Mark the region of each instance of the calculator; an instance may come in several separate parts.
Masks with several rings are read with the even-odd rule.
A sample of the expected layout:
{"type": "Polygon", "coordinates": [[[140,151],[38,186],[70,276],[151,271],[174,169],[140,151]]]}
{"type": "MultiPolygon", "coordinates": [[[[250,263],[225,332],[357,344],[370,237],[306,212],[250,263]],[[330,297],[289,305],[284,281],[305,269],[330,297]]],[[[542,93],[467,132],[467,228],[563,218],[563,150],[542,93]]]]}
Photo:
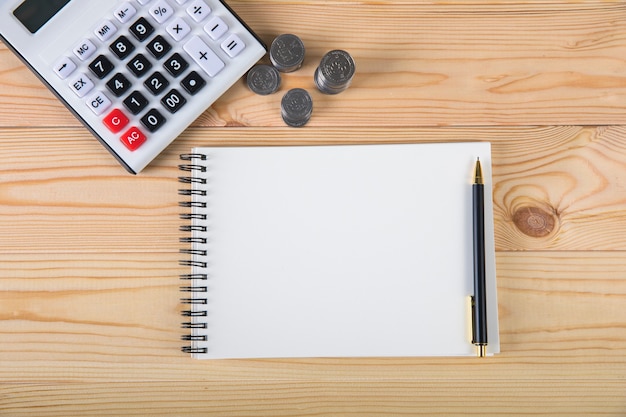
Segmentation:
{"type": "Polygon", "coordinates": [[[0,37],[31,69],[130,173],[139,173],[197,118],[248,71],[266,52],[266,46],[223,0],[5,0],[0,2],[0,37]]]}

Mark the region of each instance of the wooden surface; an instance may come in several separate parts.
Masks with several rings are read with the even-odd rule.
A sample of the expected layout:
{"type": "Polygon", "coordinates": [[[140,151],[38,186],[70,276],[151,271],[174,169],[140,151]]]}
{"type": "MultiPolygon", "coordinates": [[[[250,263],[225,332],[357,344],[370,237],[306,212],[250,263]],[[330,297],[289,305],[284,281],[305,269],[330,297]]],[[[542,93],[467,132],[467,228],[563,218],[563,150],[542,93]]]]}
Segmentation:
{"type": "Polygon", "coordinates": [[[239,82],[139,176],[129,176],[3,45],[0,49],[0,416],[162,415],[167,416],[522,416],[626,416],[626,125],[626,3],[618,1],[458,1],[454,2],[380,1],[237,1],[229,3],[269,43],[278,33],[297,33],[307,45],[307,58],[303,69],[285,76],[281,93],[266,97],[255,96],[239,82]],[[179,275],[187,270],[179,265],[177,156],[195,145],[446,141],[450,140],[485,140],[493,143],[494,198],[498,289],[502,354],[492,358],[441,358],[194,361],[180,352],[179,275]],[[312,74],[324,51],[339,48],[350,51],[358,65],[352,88],[337,96],[325,96],[313,90],[312,74]],[[279,98],[291,86],[311,90],[315,105],[312,121],[304,129],[285,128],[279,116],[279,98]]]}

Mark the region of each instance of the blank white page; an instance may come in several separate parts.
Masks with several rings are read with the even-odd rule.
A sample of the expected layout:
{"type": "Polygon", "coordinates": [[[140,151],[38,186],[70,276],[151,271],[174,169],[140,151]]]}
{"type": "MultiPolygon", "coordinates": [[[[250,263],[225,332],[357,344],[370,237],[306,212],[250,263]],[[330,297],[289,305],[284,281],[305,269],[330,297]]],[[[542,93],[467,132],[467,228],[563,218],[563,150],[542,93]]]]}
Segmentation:
{"type": "Polygon", "coordinates": [[[194,152],[207,155],[206,172],[197,175],[206,178],[206,197],[196,197],[197,201],[207,201],[207,208],[195,209],[207,214],[207,232],[195,234],[208,240],[195,248],[207,250],[207,269],[196,268],[195,273],[207,273],[207,292],[197,296],[207,299],[207,316],[194,319],[207,325],[194,333],[208,335],[207,341],[195,344],[208,350],[198,358],[363,357],[476,355],[472,344],[468,297],[473,293],[472,243],[472,185],[475,160],[480,157],[484,173],[489,347],[488,353],[499,352],[498,324],[494,253],[490,143],[447,143],[440,144],[238,147],[195,148],[194,152]]]}

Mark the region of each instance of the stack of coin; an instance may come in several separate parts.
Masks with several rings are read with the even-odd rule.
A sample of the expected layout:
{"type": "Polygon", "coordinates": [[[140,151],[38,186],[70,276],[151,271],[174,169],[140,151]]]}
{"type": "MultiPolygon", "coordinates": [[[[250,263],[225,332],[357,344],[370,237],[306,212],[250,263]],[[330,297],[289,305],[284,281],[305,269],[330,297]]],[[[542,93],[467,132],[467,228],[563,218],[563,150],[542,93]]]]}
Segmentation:
{"type": "Polygon", "coordinates": [[[322,59],[319,66],[315,71],[314,80],[317,87],[322,93],[329,94],[337,94],[348,88],[355,73],[356,66],[354,61],[348,53],[342,50],[334,50],[327,53],[322,59]]]}
{"type": "Polygon", "coordinates": [[[294,127],[300,127],[305,125],[309,120],[311,116],[313,108],[313,104],[311,96],[306,90],[299,88],[295,88],[286,93],[281,102],[281,114],[284,121],[287,125],[294,127]]]}
{"type": "Polygon", "coordinates": [[[286,73],[295,71],[301,67],[304,60],[305,52],[304,44],[298,36],[291,34],[283,34],[275,38],[270,47],[270,59],[275,68],[280,71],[286,73]]]}
{"type": "Polygon", "coordinates": [[[280,85],[281,79],[279,72],[273,66],[267,65],[256,65],[247,73],[247,84],[250,89],[257,94],[262,95],[267,95],[272,94],[277,91],[280,85]]]}

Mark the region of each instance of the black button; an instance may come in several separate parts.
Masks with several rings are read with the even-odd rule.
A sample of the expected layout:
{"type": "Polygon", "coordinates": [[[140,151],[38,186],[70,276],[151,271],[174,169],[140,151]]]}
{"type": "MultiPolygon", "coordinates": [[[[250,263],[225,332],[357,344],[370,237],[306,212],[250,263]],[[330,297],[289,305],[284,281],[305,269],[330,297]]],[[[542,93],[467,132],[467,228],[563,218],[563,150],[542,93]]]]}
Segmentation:
{"type": "Polygon", "coordinates": [[[130,55],[134,51],[135,47],[130,40],[124,36],[121,36],[115,40],[110,46],[111,51],[120,59],[123,59],[130,55]]]}
{"type": "Polygon", "coordinates": [[[97,78],[102,79],[106,77],[114,68],[114,64],[104,55],[99,55],[89,66],[90,69],[97,78]]]}
{"type": "Polygon", "coordinates": [[[176,77],[183,73],[189,66],[187,60],[183,59],[181,55],[176,53],[170,57],[164,64],[164,66],[169,73],[173,76],[176,77]]]}
{"type": "Polygon", "coordinates": [[[167,79],[159,72],[156,72],[150,76],[143,84],[151,91],[153,95],[159,95],[164,89],[168,87],[169,83],[167,79]]]}
{"type": "Polygon", "coordinates": [[[186,102],[184,96],[175,89],[173,89],[164,96],[161,100],[161,102],[166,109],[172,114],[177,112],[186,102]]]}
{"type": "Polygon", "coordinates": [[[160,59],[164,57],[171,49],[171,45],[160,35],[157,35],[152,41],[147,44],[146,48],[155,58],[160,59]]]}
{"type": "Polygon", "coordinates": [[[143,76],[146,72],[152,68],[151,62],[142,54],[139,54],[130,60],[127,66],[132,73],[137,77],[143,76]]]}
{"type": "Polygon", "coordinates": [[[106,83],[107,88],[117,97],[122,96],[132,85],[128,79],[121,73],[117,73],[111,80],[106,83]]]}
{"type": "Polygon", "coordinates": [[[129,31],[131,32],[136,39],[142,42],[148,38],[154,31],[153,26],[143,17],[139,19],[129,27],[129,31]]]}
{"type": "Polygon", "coordinates": [[[134,91],[130,96],[126,98],[123,102],[126,108],[134,115],[139,114],[149,103],[148,99],[144,95],[138,91],[134,91]]]}
{"type": "Polygon", "coordinates": [[[204,79],[196,72],[192,70],[181,82],[182,86],[186,91],[192,95],[194,95],[204,87],[206,83],[204,79]]]}
{"type": "Polygon", "coordinates": [[[166,121],[165,117],[163,117],[156,109],[152,109],[141,119],[141,123],[145,126],[148,131],[153,132],[157,131],[166,121]]]}

